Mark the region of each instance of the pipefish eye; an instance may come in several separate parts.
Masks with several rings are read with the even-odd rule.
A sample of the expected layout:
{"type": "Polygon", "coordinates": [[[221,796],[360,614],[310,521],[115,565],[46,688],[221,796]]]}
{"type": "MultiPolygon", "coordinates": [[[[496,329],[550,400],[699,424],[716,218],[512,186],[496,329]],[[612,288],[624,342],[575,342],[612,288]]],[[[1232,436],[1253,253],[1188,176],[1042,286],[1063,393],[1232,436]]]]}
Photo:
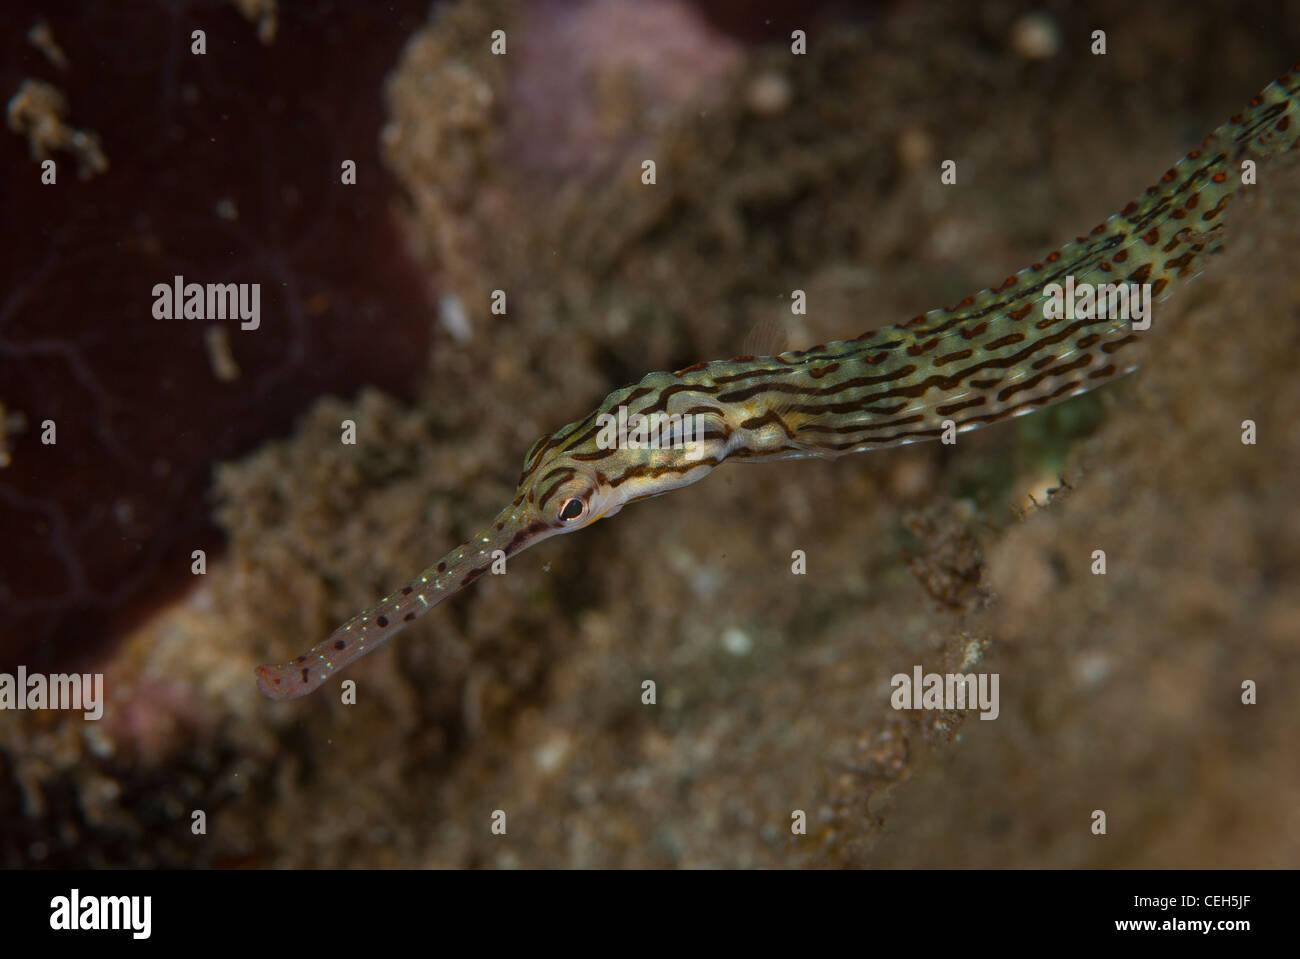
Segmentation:
{"type": "Polygon", "coordinates": [[[588,507],[585,501],[577,497],[573,497],[564,501],[561,505],[558,516],[559,520],[566,522],[571,522],[580,519],[586,514],[588,507]]]}

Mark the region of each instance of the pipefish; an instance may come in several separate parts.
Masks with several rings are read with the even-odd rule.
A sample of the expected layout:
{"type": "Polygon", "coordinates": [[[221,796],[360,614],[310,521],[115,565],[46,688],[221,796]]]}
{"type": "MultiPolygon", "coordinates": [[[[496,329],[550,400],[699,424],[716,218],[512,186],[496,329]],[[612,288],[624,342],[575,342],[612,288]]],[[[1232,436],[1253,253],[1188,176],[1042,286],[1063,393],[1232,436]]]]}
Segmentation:
{"type": "Polygon", "coordinates": [[[288,664],[256,668],[260,691],[276,700],[309,694],[340,669],[381,645],[425,612],[475,581],[494,564],[554,535],[576,531],[618,513],[625,505],[693,484],[728,460],[747,462],[840,455],[938,438],[947,429],[965,431],[1042,408],[1097,386],[1136,367],[1128,348],[1139,338],[1130,317],[1057,314],[1044,308],[1054,284],[1147,284],[1156,303],[1203,269],[1207,257],[1220,250],[1224,209],[1243,184],[1243,164],[1290,151],[1300,135],[1300,62],[1205,139],[1119,213],[993,288],[901,323],[806,350],[699,363],[675,372],[656,372],[609,394],[593,413],[536,440],[526,455],[515,496],[482,533],[456,548],[400,589],[340,626],[322,642],[288,664]],[[649,448],[612,438],[608,423],[622,412],[625,421],[658,416],[670,424],[668,442],[649,448]],[[686,436],[681,423],[696,424],[692,442],[675,442],[686,436]]]}

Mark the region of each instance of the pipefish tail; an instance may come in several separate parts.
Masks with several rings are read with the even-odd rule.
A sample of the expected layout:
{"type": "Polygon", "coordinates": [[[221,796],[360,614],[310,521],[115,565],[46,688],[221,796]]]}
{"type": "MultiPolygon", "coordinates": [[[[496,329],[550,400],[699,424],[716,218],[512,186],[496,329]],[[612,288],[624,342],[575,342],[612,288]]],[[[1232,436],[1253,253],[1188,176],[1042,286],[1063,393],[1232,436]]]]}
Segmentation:
{"type": "Polygon", "coordinates": [[[995,287],[899,324],[803,351],[700,363],[675,372],[657,372],[610,394],[593,413],[537,440],[525,457],[515,496],[482,533],[453,550],[406,585],[339,627],[325,640],[287,665],[257,667],[259,689],[273,699],[292,699],[318,689],[331,675],[385,642],[418,617],[479,578],[501,557],[510,557],[551,536],[575,531],[617,513],[624,505],[698,482],[725,461],[827,457],[937,438],[948,423],[960,431],[1021,415],[1096,387],[1135,368],[1129,346],[1139,338],[1131,319],[1084,310],[1081,317],[1044,309],[1054,284],[1148,284],[1153,299],[1163,301],[1220,249],[1222,214],[1242,184],[1243,161],[1263,160],[1295,148],[1300,131],[1298,63],[1160,177],[1159,182],[1103,223],[995,287]],[[668,443],[611,442],[609,423],[635,422],[634,415],[669,423],[668,443]],[[695,426],[685,443],[685,423],[695,426]]]}

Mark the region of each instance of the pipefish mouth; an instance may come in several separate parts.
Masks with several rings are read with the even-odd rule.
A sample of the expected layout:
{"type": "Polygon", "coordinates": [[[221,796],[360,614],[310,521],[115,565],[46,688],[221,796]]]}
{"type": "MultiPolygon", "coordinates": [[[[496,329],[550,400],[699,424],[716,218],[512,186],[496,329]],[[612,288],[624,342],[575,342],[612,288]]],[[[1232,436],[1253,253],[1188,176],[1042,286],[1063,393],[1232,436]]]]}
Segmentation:
{"type": "Polygon", "coordinates": [[[696,483],[726,461],[755,462],[840,455],[936,439],[948,431],[967,431],[1060,402],[1137,368],[1129,348],[1149,323],[1148,310],[1057,310],[1061,288],[1099,290],[1112,299],[1120,286],[1143,290],[1147,303],[1163,301],[1203,269],[1209,256],[1221,250],[1224,212],[1238,191],[1254,182],[1247,169],[1293,149],[1300,137],[1300,62],[1176,163],[1137,199],[1096,227],[992,288],[904,322],[805,350],[698,363],[675,372],[654,372],[612,393],[589,415],[538,439],[527,452],[514,498],[485,529],[289,663],[257,667],[258,688],[269,698],[287,700],[311,693],[336,672],[384,643],[424,613],[474,582],[496,563],[554,535],[573,532],[618,513],[625,505],[696,483]],[[610,424],[659,423],[665,442],[643,443],[610,424]]]}

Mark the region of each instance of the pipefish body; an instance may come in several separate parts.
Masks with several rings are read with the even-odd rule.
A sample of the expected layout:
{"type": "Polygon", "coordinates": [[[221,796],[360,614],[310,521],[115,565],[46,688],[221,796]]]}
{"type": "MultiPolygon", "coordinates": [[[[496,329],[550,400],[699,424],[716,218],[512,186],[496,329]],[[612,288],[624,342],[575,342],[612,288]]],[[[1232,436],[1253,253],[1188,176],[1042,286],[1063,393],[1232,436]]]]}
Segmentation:
{"type": "Polygon", "coordinates": [[[1202,269],[1206,258],[1220,249],[1222,214],[1242,183],[1242,161],[1267,159],[1295,148],[1300,131],[1300,62],[1209,136],[1121,212],[995,287],[903,323],[803,351],[699,363],[673,373],[657,372],[609,394],[593,413],[537,440],[527,453],[514,499],[482,533],[449,553],[406,585],[348,621],[309,651],[286,665],[257,667],[259,689],[279,701],[304,695],[491,569],[495,557],[510,557],[549,537],[582,529],[631,503],[698,482],[728,459],[746,462],[839,455],[937,438],[948,423],[960,432],[1028,412],[1079,394],[1136,368],[1127,348],[1139,338],[1130,318],[1053,316],[1043,309],[1050,284],[1148,284],[1157,303],[1202,269]],[[621,408],[626,416],[696,417],[695,441],[646,449],[610,442],[604,414],[617,417],[621,408]]]}

